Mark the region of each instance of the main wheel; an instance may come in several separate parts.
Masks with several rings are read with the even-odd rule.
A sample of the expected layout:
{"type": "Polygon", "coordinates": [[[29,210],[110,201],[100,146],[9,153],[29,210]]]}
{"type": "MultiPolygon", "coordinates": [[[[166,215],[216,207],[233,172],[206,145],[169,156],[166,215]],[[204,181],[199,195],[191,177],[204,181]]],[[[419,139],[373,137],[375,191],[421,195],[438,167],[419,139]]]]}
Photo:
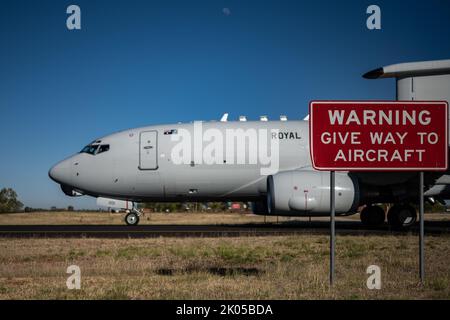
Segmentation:
{"type": "Polygon", "coordinates": [[[387,216],[388,222],[392,227],[397,228],[407,228],[413,225],[417,220],[417,214],[415,208],[409,205],[394,205],[389,211],[387,216]]]}
{"type": "Polygon", "coordinates": [[[139,217],[136,213],[132,212],[129,212],[125,217],[125,221],[127,225],[137,225],[139,222],[139,217]]]}
{"type": "Polygon", "coordinates": [[[361,211],[360,216],[360,218],[362,223],[367,226],[377,226],[383,224],[385,219],[385,213],[383,209],[379,206],[367,206],[361,211]]]}

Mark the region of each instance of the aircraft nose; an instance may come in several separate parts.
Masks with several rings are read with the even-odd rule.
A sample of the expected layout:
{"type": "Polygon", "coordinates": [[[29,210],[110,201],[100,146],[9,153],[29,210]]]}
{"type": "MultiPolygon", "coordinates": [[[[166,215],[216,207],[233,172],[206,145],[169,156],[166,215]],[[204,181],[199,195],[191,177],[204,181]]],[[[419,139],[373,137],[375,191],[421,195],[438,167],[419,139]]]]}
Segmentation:
{"type": "Polygon", "coordinates": [[[56,182],[62,184],[68,184],[71,177],[70,170],[69,161],[65,160],[58,163],[51,168],[48,173],[50,178],[56,182]]]}

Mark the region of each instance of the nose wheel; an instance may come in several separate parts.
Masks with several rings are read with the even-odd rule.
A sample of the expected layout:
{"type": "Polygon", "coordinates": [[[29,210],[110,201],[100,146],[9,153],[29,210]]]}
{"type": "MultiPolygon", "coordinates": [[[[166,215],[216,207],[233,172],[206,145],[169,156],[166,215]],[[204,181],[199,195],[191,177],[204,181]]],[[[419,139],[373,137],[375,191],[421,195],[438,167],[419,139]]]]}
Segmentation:
{"type": "Polygon", "coordinates": [[[127,225],[132,225],[130,226],[137,225],[139,222],[139,217],[136,213],[132,212],[129,212],[125,217],[125,221],[127,225]]]}
{"type": "Polygon", "coordinates": [[[134,226],[138,224],[140,219],[139,220],[139,216],[142,214],[139,211],[134,208],[133,207],[133,211],[129,212],[125,217],[125,223],[130,226],[134,226]]]}

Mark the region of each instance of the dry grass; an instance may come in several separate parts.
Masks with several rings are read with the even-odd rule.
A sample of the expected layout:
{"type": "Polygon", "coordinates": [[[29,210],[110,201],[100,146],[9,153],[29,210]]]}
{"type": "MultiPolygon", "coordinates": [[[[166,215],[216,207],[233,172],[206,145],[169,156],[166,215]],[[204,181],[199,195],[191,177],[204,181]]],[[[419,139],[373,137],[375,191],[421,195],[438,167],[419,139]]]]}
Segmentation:
{"type": "MultiPolygon", "coordinates": [[[[24,213],[0,214],[0,225],[78,225],[97,224],[120,225],[124,225],[124,214],[101,212],[37,212],[33,213],[24,213]]],[[[264,216],[260,216],[252,214],[228,213],[152,213],[142,216],[139,224],[221,224],[260,223],[264,223],[264,216]]],[[[276,222],[277,217],[267,217],[266,222],[276,222]]],[[[279,217],[278,221],[285,221],[289,219],[279,217]]]]}
{"type": "Polygon", "coordinates": [[[0,239],[0,299],[238,299],[394,299],[450,299],[450,236],[435,237],[428,236],[426,240],[427,283],[423,288],[418,284],[417,245],[417,236],[337,236],[337,283],[331,290],[328,284],[328,238],[320,235],[299,235],[293,236],[227,238],[192,238],[184,239],[168,238],[144,239],[0,239]],[[366,268],[372,264],[380,265],[382,273],[382,290],[368,290],[366,286],[366,268]],[[68,290],[66,286],[66,268],[72,264],[80,265],[82,276],[81,290],[68,290]]]}
{"type": "MultiPolygon", "coordinates": [[[[0,214],[0,225],[87,225],[92,224],[123,225],[124,214],[120,214],[104,212],[36,212],[32,213],[24,213],[0,214]]],[[[271,223],[299,220],[307,221],[310,218],[304,217],[279,217],[269,216],[265,217],[247,213],[246,214],[238,213],[153,213],[142,216],[140,223],[141,225],[150,224],[177,224],[181,225],[192,224],[196,225],[207,224],[231,224],[254,223],[264,223],[264,221],[271,223]]],[[[426,220],[450,220],[450,213],[444,213],[442,214],[426,214],[426,220]]],[[[359,214],[347,217],[338,217],[337,220],[344,220],[359,221],[359,214]]],[[[316,217],[312,220],[329,220],[329,217],[316,217]]]]}
{"type": "MultiPolygon", "coordinates": [[[[426,265],[427,281],[424,287],[418,285],[417,236],[406,235],[392,236],[337,236],[337,282],[332,289],[328,284],[328,237],[304,234],[293,236],[251,237],[235,238],[193,238],[183,239],[169,238],[147,239],[13,239],[3,238],[0,242],[0,299],[223,299],[450,299],[450,236],[426,236],[426,265]],[[382,272],[382,290],[369,290],[366,286],[366,268],[372,264],[380,265],[382,272]],[[73,264],[80,265],[82,274],[82,290],[68,290],[66,286],[66,268],[73,264]]],[[[104,213],[66,212],[48,212],[23,214],[0,214],[0,224],[123,224],[123,215],[104,213]]],[[[264,217],[247,214],[230,213],[216,214],[193,214],[172,213],[147,215],[141,220],[141,224],[231,224],[264,222],[264,217]]],[[[426,220],[449,219],[449,215],[429,214],[426,220]]],[[[267,217],[267,222],[277,222],[277,217],[267,217]]],[[[359,219],[358,215],[339,219],[359,219]]],[[[280,222],[291,219],[279,218],[280,222]]]]}

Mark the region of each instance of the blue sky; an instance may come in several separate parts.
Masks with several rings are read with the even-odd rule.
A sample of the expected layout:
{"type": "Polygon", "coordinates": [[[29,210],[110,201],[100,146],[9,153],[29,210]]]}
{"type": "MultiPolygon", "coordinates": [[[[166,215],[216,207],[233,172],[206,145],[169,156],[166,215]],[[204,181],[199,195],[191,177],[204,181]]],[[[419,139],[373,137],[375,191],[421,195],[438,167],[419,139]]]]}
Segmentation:
{"type": "Polygon", "coordinates": [[[450,1],[440,0],[412,1],[252,1],[118,1],[9,1],[1,0],[0,8],[0,187],[13,187],[26,206],[41,207],[73,205],[77,208],[95,208],[95,200],[84,197],[75,199],[65,196],[47,174],[49,168],[58,161],[78,151],[94,138],[123,129],[145,125],[183,121],[219,119],[225,111],[234,119],[243,114],[253,120],[264,114],[273,119],[284,113],[292,120],[306,116],[309,101],[315,99],[395,99],[395,88],[393,79],[371,81],[360,78],[364,72],[380,66],[399,62],[450,58],[450,1]],[[382,30],[371,31],[366,28],[366,7],[375,3],[381,7],[382,30]],[[70,31],[66,28],[66,8],[71,4],[80,5],[82,30],[70,31]],[[223,8],[229,8],[229,14],[224,14],[223,8]]]}

